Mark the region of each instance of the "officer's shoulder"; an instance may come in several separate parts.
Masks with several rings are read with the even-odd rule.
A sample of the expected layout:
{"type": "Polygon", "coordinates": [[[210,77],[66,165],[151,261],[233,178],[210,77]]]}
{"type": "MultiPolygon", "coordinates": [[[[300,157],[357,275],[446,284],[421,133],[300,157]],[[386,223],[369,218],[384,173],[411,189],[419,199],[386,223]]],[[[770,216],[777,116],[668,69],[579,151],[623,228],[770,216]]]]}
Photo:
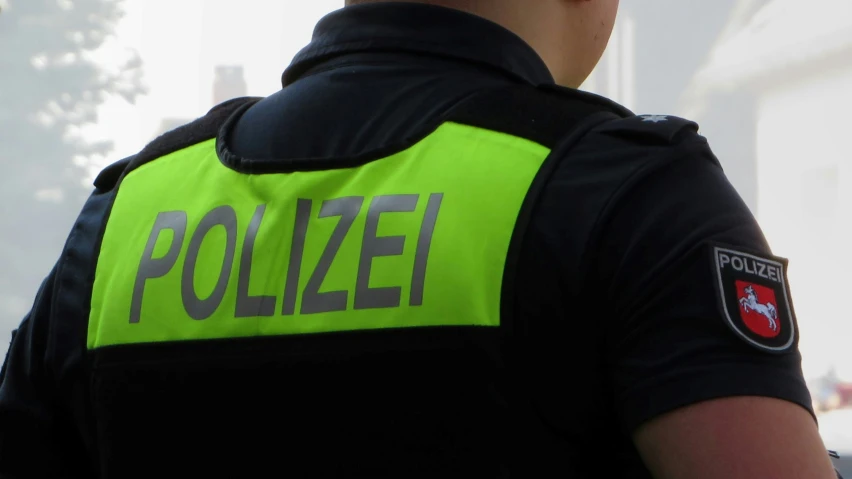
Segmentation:
{"type": "Polygon", "coordinates": [[[99,191],[108,191],[114,188],[123,176],[142,165],[180,150],[210,139],[216,138],[220,130],[235,113],[256,103],[261,98],[251,97],[243,97],[229,100],[214,107],[205,115],[187,124],[166,132],[149,143],[137,154],[116,162],[102,170],[95,180],[94,185],[99,191]]]}
{"type": "Polygon", "coordinates": [[[675,144],[687,137],[697,135],[699,128],[697,122],[671,115],[649,114],[636,114],[616,102],[595,94],[551,85],[540,89],[547,94],[561,100],[562,108],[575,109],[580,105],[587,105],[612,114],[610,120],[601,122],[594,128],[593,133],[609,137],[618,138],[632,142],[651,145],[656,144],[675,144]]]}
{"type": "Polygon", "coordinates": [[[656,144],[671,145],[676,144],[686,138],[697,136],[699,128],[697,122],[671,115],[642,114],[610,121],[596,129],[597,133],[642,143],[647,144],[656,144]]]}

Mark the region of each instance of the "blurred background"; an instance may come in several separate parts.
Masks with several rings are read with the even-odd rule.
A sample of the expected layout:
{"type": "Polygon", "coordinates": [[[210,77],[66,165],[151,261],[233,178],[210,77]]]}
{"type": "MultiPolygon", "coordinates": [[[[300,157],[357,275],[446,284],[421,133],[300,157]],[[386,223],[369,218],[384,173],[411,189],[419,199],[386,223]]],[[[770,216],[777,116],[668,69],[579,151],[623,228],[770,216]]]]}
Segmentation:
{"type": "MultiPolygon", "coordinates": [[[[852,0],[622,0],[622,12],[606,57],[583,88],[613,98],[637,112],[683,116],[699,122],[731,180],[759,220],[776,254],[791,259],[789,274],[800,328],[805,371],[828,446],[852,455],[852,324],[843,298],[852,288],[847,272],[852,266],[852,235],[852,149],[848,142],[852,101],[852,0]]],[[[344,3],[337,0],[0,0],[0,229],[0,354],[5,353],[10,332],[27,312],[41,280],[49,272],[98,171],[107,164],[133,154],[156,136],[204,114],[211,106],[235,96],[266,96],[280,88],[280,75],[295,53],[309,41],[315,21],[344,3]]]]}

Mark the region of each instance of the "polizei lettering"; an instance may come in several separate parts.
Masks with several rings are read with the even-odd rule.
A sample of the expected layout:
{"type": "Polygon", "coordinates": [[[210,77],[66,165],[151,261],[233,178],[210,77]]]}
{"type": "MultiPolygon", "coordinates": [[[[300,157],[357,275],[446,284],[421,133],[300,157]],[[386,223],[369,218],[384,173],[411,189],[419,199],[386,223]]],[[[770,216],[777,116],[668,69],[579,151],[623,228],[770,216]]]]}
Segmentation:
{"type": "Polygon", "coordinates": [[[780,266],[766,262],[760,259],[746,255],[731,254],[720,252],[718,255],[719,266],[721,270],[730,268],[738,272],[752,274],[775,282],[782,283],[783,274],[780,266]]]}
{"type": "Polygon", "coordinates": [[[206,213],[193,231],[188,231],[189,217],[186,211],[161,212],[156,217],[140,261],[133,288],[129,323],[142,322],[142,306],[147,284],[170,273],[176,267],[180,268],[180,298],[188,317],[200,321],[209,318],[219,309],[236,272],[236,304],[232,315],[236,318],[291,316],[297,314],[297,299],[301,297],[300,315],[346,311],[350,294],[354,293],[353,307],[357,310],[401,307],[402,301],[402,286],[369,287],[374,258],[402,255],[406,241],[415,241],[414,260],[410,267],[409,297],[405,299],[409,306],[422,306],[428,260],[434,231],[444,195],[437,192],[425,197],[425,212],[419,223],[419,231],[399,236],[380,236],[378,232],[380,216],[389,213],[413,214],[422,198],[418,194],[377,196],[372,198],[353,196],[322,201],[317,218],[311,217],[315,201],[301,198],[296,202],[287,268],[279,273],[286,283],[280,297],[271,295],[254,296],[248,293],[254,265],[269,258],[257,258],[255,247],[259,235],[277,233],[263,230],[268,204],[258,205],[245,228],[242,246],[238,252],[238,236],[241,232],[236,211],[232,206],[220,206],[206,213]],[[357,268],[352,272],[355,280],[354,291],[341,290],[321,292],[321,288],[345,240],[349,238],[358,239],[352,227],[361,214],[365,215],[357,268]],[[194,281],[202,243],[214,229],[225,230],[224,248],[217,252],[222,261],[212,293],[203,298],[198,295],[194,281]],[[311,222],[335,218],[337,222],[311,274],[302,275],[305,247],[311,239],[311,222]],[[154,257],[158,242],[166,241],[169,236],[170,240],[166,253],[154,257]],[[178,264],[180,254],[189,238],[183,265],[178,264]]]}

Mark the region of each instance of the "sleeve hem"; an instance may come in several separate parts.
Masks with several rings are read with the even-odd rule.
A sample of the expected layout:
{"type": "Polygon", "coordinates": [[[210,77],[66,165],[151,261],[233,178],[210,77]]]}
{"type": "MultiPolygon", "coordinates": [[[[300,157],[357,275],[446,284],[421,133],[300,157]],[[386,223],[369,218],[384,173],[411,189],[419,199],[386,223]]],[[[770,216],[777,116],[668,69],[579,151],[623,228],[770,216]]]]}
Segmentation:
{"type": "Polygon", "coordinates": [[[621,398],[621,414],[622,422],[627,432],[631,433],[646,422],[669,412],[705,401],[730,397],[764,397],[784,400],[801,406],[816,420],[810,395],[806,386],[798,376],[785,371],[767,371],[766,366],[744,365],[732,365],[722,369],[715,366],[712,371],[691,371],[687,374],[681,373],[676,377],[642,385],[631,390],[621,398]]]}

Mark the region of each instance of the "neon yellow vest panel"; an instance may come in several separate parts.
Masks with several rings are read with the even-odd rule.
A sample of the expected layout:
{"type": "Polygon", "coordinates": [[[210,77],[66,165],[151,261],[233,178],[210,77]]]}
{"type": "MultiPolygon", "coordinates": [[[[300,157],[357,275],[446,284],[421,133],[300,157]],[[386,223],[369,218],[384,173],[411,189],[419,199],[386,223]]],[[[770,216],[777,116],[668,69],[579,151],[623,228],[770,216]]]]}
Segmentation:
{"type": "Polygon", "coordinates": [[[499,327],[502,281],[509,246],[519,212],[531,184],[551,150],[529,140],[455,123],[445,123],[426,138],[403,152],[353,168],[273,174],[251,175],[233,171],[220,162],[212,139],[140,166],[122,180],[103,238],[95,277],[88,332],[88,349],[130,344],[442,326],[499,327]]]}

